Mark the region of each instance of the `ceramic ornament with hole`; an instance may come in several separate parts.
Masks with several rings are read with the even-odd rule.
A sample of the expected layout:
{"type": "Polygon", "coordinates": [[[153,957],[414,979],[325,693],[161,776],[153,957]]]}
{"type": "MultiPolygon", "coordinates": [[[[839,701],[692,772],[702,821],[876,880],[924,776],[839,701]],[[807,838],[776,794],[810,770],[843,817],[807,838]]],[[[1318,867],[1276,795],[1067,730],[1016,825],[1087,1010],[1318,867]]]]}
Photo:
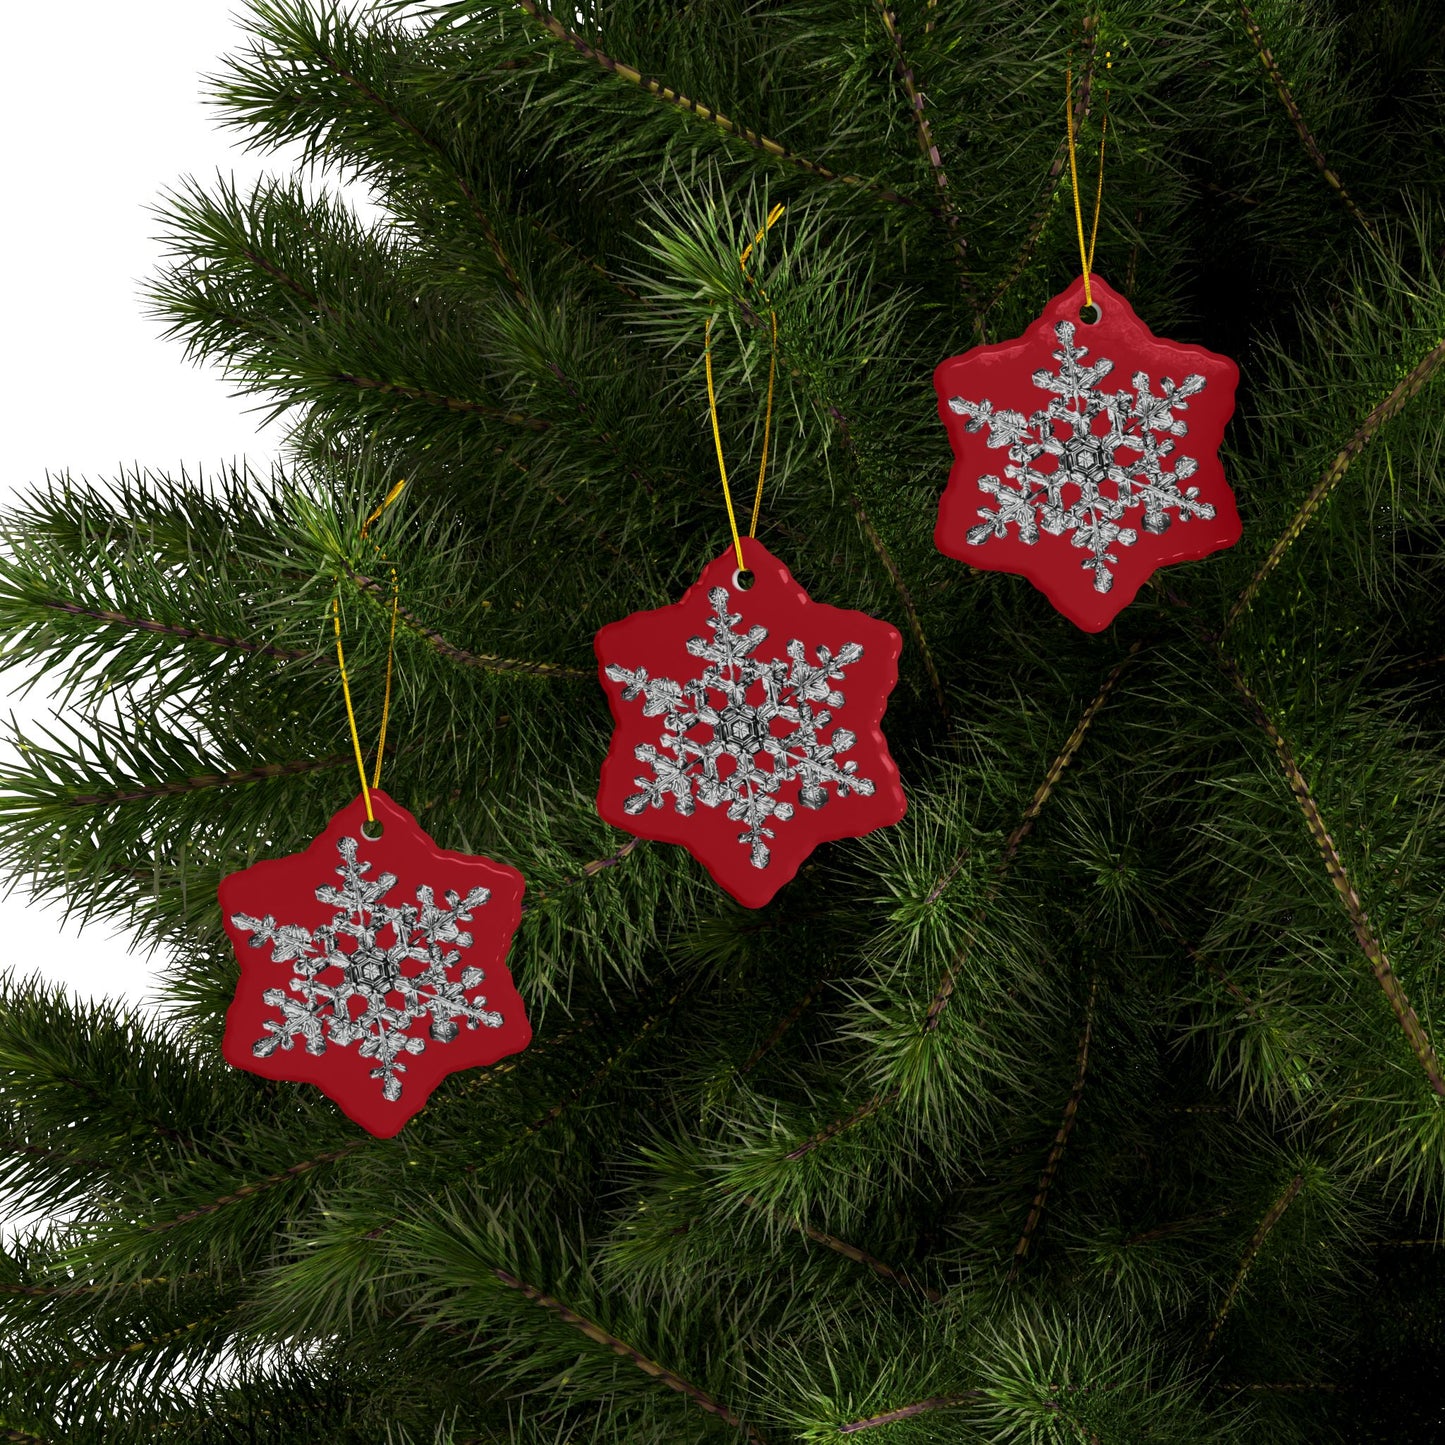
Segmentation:
{"type": "Polygon", "coordinates": [[[524,880],[518,871],[492,860],[440,849],[411,814],[375,788],[370,795],[380,835],[372,838],[362,795],[339,812],[304,852],[260,863],[224,878],[218,891],[223,921],[242,971],[227,1017],[222,1053],[233,1066],[270,1078],[310,1083],[321,1089],[356,1123],[378,1137],[392,1137],[420,1109],[446,1074],[489,1064],[527,1047],[532,1031],[505,962],[520,917],[524,880]]]}
{"type": "Polygon", "coordinates": [[[1238,373],[1235,362],[1210,350],[1155,337],[1124,299],[1095,273],[1089,280],[1098,319],[1085,321],[1083,277],[1053,299],[1036,322],[1014,341],[977,347],[938,366],[933,380],[955,458],[939,510],[934,542],[942,553],[977,567],[1021,574],[1047,595],[1054,607],[1086,632],[1101,631],[1130,603],[1154,570],[1232,546],[1241,536],[1241,522],[1217,452],[1233,409],[1238,373]]]}
{"type": "Polygon", "coordinates": [[[698,581],[672,606],[634,614],[597,632],[594,645],[615,728],[601,775],[597,809],[604,820],[637,836],[682,845],[739,902],[752,908],[766,905],[820,843],[867,833],[901,820],[907,805],[880,723],[896,676],[902,638],[892,626],[866,614],[813,602],[778,559],[752,538],[743,544],[751,581],[740,575],[732,547],[705,567],[698,581]]]}

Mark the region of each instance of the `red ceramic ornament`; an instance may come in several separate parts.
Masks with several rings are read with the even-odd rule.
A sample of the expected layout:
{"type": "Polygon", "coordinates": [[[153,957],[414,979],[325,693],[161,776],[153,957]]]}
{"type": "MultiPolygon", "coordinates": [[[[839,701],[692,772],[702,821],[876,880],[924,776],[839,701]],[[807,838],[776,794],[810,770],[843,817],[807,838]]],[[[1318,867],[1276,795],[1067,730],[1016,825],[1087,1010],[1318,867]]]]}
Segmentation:
{"type": "Polygon", "coordinates": [[[710,563],[677,604],[629,616],[598,631],[594,645],[615,728],[599,784],[598,811],[606,822],[640,836],[682,845],[740,904],[761,908],[788,882],[815,847],[825,841],[862,835],[903,818],[906,800],[879,724],[895,682],[902,638],[893,627],[864,613],[812,602],[781,562],[753,538],[743,549],[753,582],[742,589],[732,548],[710,563]]]}
{"type": "Polygon", "coordinates": [[[1126,301],[1095,273],[1089,277],[1098,319],[1082,321],[1083,277],[1057,296],[1017,340],[975,348],[936,367],[934,381],[955,459],[940,506],[934,541],[940,552],[980,568],[1020,573],[1046,594],[1056,609],[1085,631],[1098,632],[1112,621],[1159,566],[1196,559],[1234,544],[1241,535],[1240,519],[1217,453],[1233,407],[1239,371],[1232,361],[1202,348],[1154,337],[1126,301]]]}
{"type": "Polygon", "coordinates": [[[223,921],[241,966],[241,977],[227,1017],[222,1053],[232,1065],[267,1077],[315,1084],[358,1124],[380,1138],[393,1136],[422,1107],[443,1077],[459,1069],[487,1065],[527,1047],[532,1031],[504,961],[520,919],[524,879],[518,871],[491,860],[440,849],[412,815],[375,788],[370,797],[382,834],[374,840],[364,835],[365,805],[361,796],[334,816],[325,830],[304,852],[263,862],[223,879],[218,890],[223,921]]]}

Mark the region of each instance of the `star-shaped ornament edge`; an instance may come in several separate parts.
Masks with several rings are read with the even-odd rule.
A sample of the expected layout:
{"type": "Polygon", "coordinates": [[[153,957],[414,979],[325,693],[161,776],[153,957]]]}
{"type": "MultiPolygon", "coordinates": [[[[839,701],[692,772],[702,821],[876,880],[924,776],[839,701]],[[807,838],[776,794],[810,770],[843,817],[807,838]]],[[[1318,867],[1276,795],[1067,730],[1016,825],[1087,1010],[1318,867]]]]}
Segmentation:
{"type": "MultiPolygon", "coordinates": [[[[907,801],[881,725],[896,678],[903,639],[892,625],[861,612],[813,601],[780,560],[753,538],[742,544],[752,584],[744,590],[737,585],[737,556],[731,547],[710,562],[678,601],[660,608],[637,612],[601,628],[594,640],[599,682],[606,694],[614,725],[599,783],[597,809],[604,821],[632,835],[685,847],[722,889],[744,906],[758,908],[770,901],[821,843],[860,836],[902,820],[907,801]],[[683,815],[672,800],[629,812],[649,767],[636,756],[640,745],[657,751],[666,719],[655,703],[619,676],[635,678],[640,667],[649,681],[697,678],[703,654],[691,641],[707,642],[719,616],[711,594],[721,587],[727,592],[727,616],[741,616],[735,627],[742,641],[759,624],[768,631],[758,650],[800,666],[818,664],[826,647],[846,702],[831,712],[826,728],[851,732],[855,741],[838,755],[872,786],[867,795],[836,784],[815,789],[810,803],[801,802],[806,780],[785,781],[776,792],[792,809],[767,837],[767,865],[754,867],[750,848],[739,842],[741,824],[721,805],[697,805],[683,815]],[[794,639],[803,644],[801,658],[788,650],[794,639]],[[844,655],[850,642],[861,648],[860,656],[844,655]]],[[[791,722],[773,723],[772,736],[780,743],[791,722]]]]}
{"type": "Polygon", "coordinates": [[[1052,299],[1026,331],[1012,340],[979,346],[942,362],[933,373],[939,412],[955,454],[934,528],[938,551],[976,568],[1021,575],[1046,596],[1055,609],[1085,631],[1098,632],[1109,626],[1159,568],[1202,558],[1237,543],[1243,526],[1218,453],[1233,410],[1239,374],[1235,362],[1203,347],[1156,337],[1119,293],[1095,272],[1089,283],[1100,317],[1092,325],[1079,319],[1085,290],[1082,276],[1052,299]],[[966,539],[985,516],[989,497],[979,479],[1003,474],[1009,455],[989,442],[990,430],[950,406],[953,398],[986,398],[995,413],[1011,409],[1029,417],[1044,406],[1049,395],[1034,384],[1033,376],[1051,365],[1060,344],[1055,327],[1062,321],[1074,322],[1076,344],[1087,349],[1088,364],[1106,356],[1114,364],[1104,391],[1132,391],[1134,375],[1143,371],[1156,386],[1165,377],[1182,384],[1190,373],[1204,377],[1205,387],[1189,400],[1183,444],[1197,465],[1187,482],[1213,510],[1214,517],[1175,521],[1162,536],[1151,535],[1117,551],[1111,590],[1100,594],[1080,567],[1080,550],[1063,535],[1043,535],[1031,546],[1013,537],[973,545],[966,539]]]}
{"type": "Polygon", "coordinates": [[[383,833],[373,841],[361,831],[367,817],[362,795],[336,813],[306,848],[279,858],[267,858],[225,877],[217,889],[223,924],[241,971],[227,1015],[221,1053],[233,1067],[266,1078],[315,1086],[354,1122],[378,1138],[391,1138],[424,1108],[445,1077],[470,1068],[487,1067],[526,1048],[533,1037],[530,1023],[506,962],[521,918],[525,881],[520,871],[492,859],[440,848],[414,816],[379,789],[371,789],[372,808],[383,833]],[[259,1058],[253,1048],[279,1010],[263,998],[266,990],[287,990],[295,971],[291,963],[273,961],[273,947],[235,921],[238,915],[316,930],[336,915],[336,907],[315,897],[318,887],[333,886],[338,876],[339,846],[344,838],[358,839],[358,855],[371,865],[370,882],[392,871],[397,902],[411,902],[421,885],[442,899],[450,889],[463,896],[476,886],[490,890],[486,902],[475,907],[467,927],[473,940],[453,969],[480,968],[483,980],[467,990],[503,1017],[500,1027],[460,1028],[450,1041],[428,1036],[426,1019],[414,1020],[404,1032],[428,1039],[424,1051],[407,1057],[400,1099],[385,1099],[380,1079],[370,1077],[375,1060],[359,1056],[359,1045],[329,1044],[322,1055],[309,1054],[299,1040],[259,1058]]]}

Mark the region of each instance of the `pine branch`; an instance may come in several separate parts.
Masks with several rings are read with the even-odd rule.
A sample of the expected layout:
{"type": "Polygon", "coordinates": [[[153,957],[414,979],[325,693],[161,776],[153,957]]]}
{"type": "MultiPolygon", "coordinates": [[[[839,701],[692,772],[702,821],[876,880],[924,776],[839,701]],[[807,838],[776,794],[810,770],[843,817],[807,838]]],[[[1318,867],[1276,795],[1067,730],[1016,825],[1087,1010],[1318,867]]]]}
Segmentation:
{"type": "Polygon", "coordinates": [[[1320,852],[1328,874],[1345,907],[1356,941],[1366,958],[1434,1092],[1445,1098],[1445,1075],[1424,1028],[1410,1003],[1366,912],[1365,907],[1344,866],[1343,860],[1326,826],[1307,783],[1295,759],[1293,751],[1246,680],[1237,664],[1220,650],[1219,657],[1224,671],[1244,699],[1249,711],[1274,748],[1291,791],[1299,805],[1307,827],[1320,852]]]}
{"type": "Polygon", "coordinates": [[[322,758],[296,760],[288,763],[260,765],[252,768],[198,775],[193,777],[114,792],[75,794],[62,799],[66,806],[103,807],[145,800],[150,798],[182,795],[214,788],[247,784],[326,770],[353,762],[353,754],[334,754],[322,758]]]}
{"type": "Polygon", "coordinates": [[[214,646],[290,661],[313,661],[316,653],[286,649],[275,646],[222,635],[102,609],[88,608],[65,599],[35,599],[35,605],[72,616],[89,618],[109,625],[207,643],[214,646]]]}
{"type": "Polygon", "coordinates": [[[819,178],[861,188],[879,199],[910,207],[917,206],[917,201],[852,175],[841,175],[788,149],[772,139],[739,125],[721,113],[642,74],[634,68],[616,60],[564,26],[534,0],[517,0],[519,7],[543,26],[551,36],[618,78],[669,104],[691,113],[755,148],[819,178]]]}
{"type": "Polygon", "coordinates": [[[242,1186],[230,1194],[220,1196],[209,1204],[190,1210],[169,1220],[153,1222],[145,1226],[146,1232],[161,1233],[217,1212],[229,1205],[254,1196],[280,1184],[305,1174],[325,1164],[343,1159],[364,1146],[369,1140],[359,1139],[338,1149],[316,1155],[263,1178],[255,1183],[242,1186]]]}
{"type": "Polygon", "coordinates": [[[1385,669],[1382,675],[1386,678],[1400,676],[1445,665],[1445,654],[1420,658],[1409,661],[1395,664],[1385,669]]]}
{"type": "MultiPolygon", "coordinates": [[[[838,1237],[817,1229],[803,1221],[796,1221],[797,1227],[812,1241],[856,1263],[864,1265],[878,1275],[891,1281],[908,1292],[921,1294],[929,1303],[939,1303],[943,1297],[941,1292],[912,1278],[858,1247],[838,1237]]],[[[758,1203],[750,1196],[743,1196],[749,1204],[758,1203]]]]}
{"type": "Polygon", "coordinates": [[[1346,190],[1343,182],[1329,164],[1307,123],[1258,24],[1244,0],[1236,0],[1243,24],[1264,68],[1270,79],[1306,153],[1355,220],[1373,239],[1377,239],[1376,229],[1372,221],[1364,215],[1346,190]]]}
{"type": "MultiPolygon", "coordinates": [[[[563,879],[557,886],[561,889],[570,888],[620,864],[632,853],[643,840],[634,836],[612,854],[591,861],[583,865],[578,877],[563,879]]],[[[554,900],[557,895],[539,892],[522,904],[523,914],[554,900]]]]}
{"type": "MultiPolygon", "coordinates": [[[[1011,268],[981,310],[979,320],[980,330],[983,317],[999,303],[1022,275],[1030,261],[1052,210],[1054,196],[1061,181],[1064,167],[1068,158],[1068,139],[1066,134],[1060,139],[1048,172],[1044,196],[1032,219],[1023,244],[1011,268]]],[[[1090,115],[1097,57],[1096,14],[1084,17],[1082,48],[1084,58],[1079,84],[1073,102],[1075,135],[1082,134],[1084,124],[1090,115]]]]}
{"type": "Polygon", "coordinates": [[[750,1445],[767,1445],[758,1431],[744,1422],[730,1409],[679,1375],[654,1361],[553,1297],[530,1285],[504,1269],[494,1267],[492,1272],[500,1282],[549,1312],[593,1341],[610,1350],[665,1386],[685,1396],[704,1411],[721,1419],[734,1429],[745,1433],[750,1445]]]}
{"type": "Polygon", "coordinates": [[[596,1015],[579,1020],[574,1026],[544,1040],[536,1038],[523,1053],[512,1056],[486,1068],[468,1070],[456,1082],[456,1093],[470,1094],[513,1071],[525,1063],[536,1059],[545,1051],[555,1048],[597,1026],[599,1019],[596,1015]]]}
{"type": "Polygon", "coordinates": [[[960,1407],[985,1398],[984,1391],[975,1390],[952,1395],[932,1397],[873,1416],[839,1425],[836,1429],[840,1435],[858,1432],[900,1422],[938,1411],[960,1407]]]}
{"type": "MultiPolygon", "coordinates": [[[[1110,671],[1096,696],[1089,703],[1059,754],[1055,757],[1019,822],[1007,838],[989,890],[981,902],[976,916],[957,954],[946,969],[927,1011],[923,1027],[926,1032],[935,1028],[954,991],[956,977],[971,950],[973,939],[998,891],[1022,841],[1027,837],[1062,775],[1076,756],[1096,718],[1126,670],[1151,639],[1139,639],[1110,671]]],[[[955,861],[928,896],[933,900],[942,895],[948,878],[954,876],[961,865],[961,859],[955,861]]]]}
{"type": "Polygon", "coordinates": [[[1092,977],[1079,1046],[1075,1081],[1064,1110],[1063,1117],[1041,1174],[1025,1225],[1015,1248],[1008,1278],[1014,1279],[1028,1254],[1034,1234],[1040,1222],[1070,1135],[1074,1126],[1086,1079],[1098,986],[1098,971],[1096,966],[1092,977]]]}
{"type": "Polygon", "coordinates": [[[803,1015],[816,997],[826,979],[818,979],[788,1011],[738,1069],[739,1076],[747,1076],[782,1039],[803,1015]]]}
{"type": "Polygon", "coordinates": [[[22,1142],[13,1138],[0,1138],[0,1154],[39,1159],[98,1172],[108,1172],[110,1166],[106,1162],[65,1151],[57,1150],[22,1142]]]}
{"type": "Polygon", "coordinates": [[[1287,550],[1302,533],[1325,499],[1347,472],[1351,464],[1384,425],[1400,412],[1426,385],[1445,360],[1445,339],[1441,339],[1367,416],[1341,449],[1320,480],[1303,501],[1283,533],[1273,546],[1228,613],[1223,630],[1225,637],[1241,615],[1249,608],[1263,584],[1282,559],[1287,550]]]}
{"type": "MultiPolygon", "coordinates": [[[[239,253],[256,268],[270,277],[305,303],[308,308],[334,322],[339,320],[336,311],[324,302],[317,293],[305,286],[281,266],[252,246],[243,244],[238,247],[239,253]]],[[[238,317],[230,316],[230,320],[248,329],[252,329],[238,317]]]]}
{"type": "Polygon", "coordinates": [[[886,0],[877,0],[878,9],[885,29],[894,48],[898,73],[915,120],[919,147],[930,164],[939,193],[939,205],[951,239],[959,266],[961,284],[977,311],[977,304],[968,272],[968,243],[962,232],[960,220],[950,194],[940,154],[925,112],[925,97],[918,89],[912,68],[907,59],[895,13],[889,9],[886,0]]]}
{"type": "MultiPolygon", "coordinates": [[[[1017,826],[1008,837],[991,885],[965,934],[964,941],[946,969],[925,1016],[921,1031],[928,1034],[937,1028],[955,988],[957,976],[971,952],[973,940],[1001,886],[1020,844],[1027,836],[1064,771],[1080,749],[1088,731],[1122,675],[1150,639],[1139,639],[1113,668],[1079,720],[1060,754],[1055,758],[1017,826]]],[[[898,1101],[902,1088],[896,1087],[879,1093],[845,1118],[837,1119],[786,1154],[788,1161],[798,1160],[866,1118],[898,1101]]],[[[955,860],[928,896],[935,901],[961,866],[962,858],[955,860]]]]}
{"type": "Polygon", "coordinates": [[[39,1298],[67,1298],[73,1296],[97,1294],[109,1295],[118,1291],[142,1289],[161,1284],[172,1284],[181,1278],[193,1279],[208,1277],[198,1270],[182,1276],[161,1275],[130,1280],[101,1283],[58,1285],[35,1285],[27,1286],[7,1284],[0,1284],[0,1294],[7,1294],[39,1298]]]}
{"type": "Polygon", "coordinates": [[[1158,1241],[1189,1230],[1198,1225],[1228,1217],[1237,1211],[1229,1207],[1223,1207],[1208,1212],[1177,1220],[1136,1233],[1124,1239],[1123,1244],[1125,1248],[1158,1241]]]}
{"type": "Polygon", "coordinates": [[[73,1373],[116,1361],[170,1344],[240,1312],[245,1306],[238,1305],[231,1308],[144,1339],[135,1341],[116,1350],[89,1356],[71,1356],[63,1365],[59,1363],[41,1367],[32,1373],[41,1374],[67,1369],[73,1373]]]}
{"type": "MultiPolygon", "coordinates": [[[[941,679],[910,591],[895,560],[878,532],[857,493],[853,491],[849,497],[850,504],[866,537],[893,584],[907,617],[910,632],[923,660],[941,720],[947,724],[950,715],[941,679]]],[[[846,424],[834,407],[832,412],[847,435],[846,424]]]]}
{"type": "Polygon", "coordinates": [[[1161,927],[1172,936],[1190,961],[1215,977],[1248,1013],[1254,1014],[1258,1004],[1223,969],[1205,956],[1187,940],[1174,921],[1163,909],[1151,908],[1149,913],[1161,927]]]}
{"type": "Polygon", "coordinates": [[[796,1162],[827,1142],[850,1129],[865,1119],[896,1102],[901,1095],[901,1088],[895,1087],[873,1097],[848,1115],[829,1124],[783,1156],[790,1162],[796,1162]]]}
{"type": "Polygon", "coordinates": [[[615,437],[598,419],[574,383],[556,362],[548,360],[547,365],[549,370],[566,391],[589,430],[605,445],[632,479],[638,483],[649,496],[655,496],[657,489],[654,483],[635,466],[615,437]]]}
{"type": "Polygon", "coordinates": [[[1303,1172],[1296,1172],[1278,1198],[1273,1202],[1260,1221],[1247,1245],[1225,1297],[1207,1333],[1202,1349],[1205,1353],[1211,1348],[1266,1240],[1300,1192],[1304,1181],[1303,1172]]]}
{"type": "MultiPolygon", "coordinates": [[[[498,673],[513,673],[564,680],[578,680],[595,676],[593,672],[554,663],[502,657],[497,655],[472,653],[452,644],[440,633],[423,622],[405,605],[396,603],[396,616],[401,623],[432,646],[439,654],[460,665],[498,673]]],[[[393,594],[390,584],[357,572],[348,566],[345,570],[348,577],[362,592],[381,602],[389,614],[393,605],[393,594]]]]}
{"type": "MultiPolygon", "coordinates": [[[[849,494],[849,501],[861,528],[893,584],[908,621],[909,628],[927,670],[932,690],[942,718],[947,721],[949,716],[946,696],[911,593],[895,560],[873,523],[859,494],[855,491],[849,494]]],[[[852,429],[847,418],[835,404],[826,403],[826,411],[835,424],[845,452],[856,474],[862,470],[852,429]]]]}
{"type": "Polygon", "coordinates": [[[478,402],[450,396],[427,389],[402,383],[371,378],[344,371],[333,373],[333,379],[361,390],[372,390],[383,394],[400,396],[408,400],[419,401],[454,413],[479,416],[499,421],[506,425],[536,432],[545,432],[552,426],[549,422],[478,402]]]}
{"type": "Polygon", "coordinates": [[[637,1031],[609,1055],[585,1082],[560,1099],[541,1116],[518,1130],[501,1149],[490,1155],[481,1163],[465,1166],[464,1173],[476,1173],[494,1166],[528,1139],[534,1136],[603,1083],[622,1062],[644,1043],[650,1033],[668,1014],[681,996],[683,990],[678,990],[656,1011],[644,1019],[637,1031]]]}
{"type": "Polygon", "coordinates": [[[521,308],[530,310],[530,301],[518,275],[501,243],[496,229],[473,189],[437,141],[430,137],[407,116],[363,80],[347,69],[316,36],[313,41],[314,54],[342,80],[407,133],[435,157],[466,201],[473,216],[521,308]]]}

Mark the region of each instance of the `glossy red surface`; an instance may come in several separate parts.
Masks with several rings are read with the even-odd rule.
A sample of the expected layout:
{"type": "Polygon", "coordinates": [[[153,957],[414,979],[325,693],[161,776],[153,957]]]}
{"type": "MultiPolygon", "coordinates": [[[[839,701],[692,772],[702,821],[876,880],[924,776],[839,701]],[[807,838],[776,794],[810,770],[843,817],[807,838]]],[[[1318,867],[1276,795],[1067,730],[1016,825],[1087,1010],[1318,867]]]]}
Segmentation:
{"type": "MultiPolygon", "coordinates": [[[[505,962],[520,917],[524,880],[517,870],[491,860],[440,849],[412,815],[379,790],[372,790],[373,810],[384,831],[373,841],[361,832],[367,816],[360,796],[334,816],[323,833],[302,853],[262,862],[222,879],[218,892],[224,923],[242,970],[227,1018],[222,1053],[233,1066],[270,1078],[310,1083],[321,1089],[354,1121],[378,1137],[392,1137],[426,1102],[443,1077],[458,1070],[489,1065],[528,1046],[532,1029],[505,962]],[[468,1000],[502,1016],[500,1027],[456,1025],[455,1037],[444,1041],[432,1035],[433,1020],[424,1014],[397,1031],[423,1043],[422,1052],[404,1055],[399,1099],[384,1098],[382,1080],[371,1075],[378,1061],[361,1055],[362,1040],[345,1045],[329,1041],[321,1054],[308,1053],[301,1038],[258,1058],[252,1045],[272,1036],[265,1023],[281,1019],[280,1007],[263,999],[267,990],[284,990],[299,1005],[302,997],[288,988],[297,971],[293,963],[272,961],[273,945],[237,923],[237,915],[294,926],[309,933],[333,923],[339,908],[317,898],[318,887],[338,885],[341,859],[338,846],[345,837],[357,840],[357,863],[369,864],[365,881],[372,885],[386,872],[397,879],[379,902],[394,908],[416,904],[418,887],[429,887],[443,909],[450,889],[463,899],[477,886],[490,889],[490,897],[457,926],[473,938],[468,946],[453,939],[442,951],[461,955],[445,972],[455,982],[465,966],[484,970],[484,980],[463,990],[468,1000]]],[[[333,963],[316,976],[316,982],[334,988],[347,976],[344,967],[333,963]]],[[[379,948],[395,947],[397,930],[385,923],[375,939],[379,948]]],[[[427,965],[410,958],[397,964],[403,975],[414,979],[427,965]]],[[[357,940],[343,933],[337,935],[337,951],[354,957],[357,940]]],[[[353,1018],[363,1015],[364,1004],[355,994],[342,1004],[353,1018]]],[[[402,1005],[402,993],[393,990],[384,996],[391,1007],[402,1005]]]]}
{"type": "MultiPolygon", "coordinates": [[[[1233,410],[1238,371],[1233,361],[1202,348],[1155,337],[1123,298],[1095,273],[1089,278],[1100,317],[1090,325],[1080,319],[1084,288],[1082,277],[1052,300],[1038,319],[1016,340],[978,347],[938,365],[934,379],[940,411],[955,457],[937,519],[935,542],[940,551],[973,567],[1021,574],[1047,595],[1056,609],[1086,631],[1096,632],[1110,624],[1158,567],[1200,558],[1236,543],[1241,533],[1240,519],[1217,452],[1233,410]],[[1161,533],[1140,525],[1147,509],[1137,500],[1113,521],[1138,533],[1132,545],[1112,545],[1107,567],[1113,584],[1106,592],[1095,587],[1095,574],[1081,565],[1091,556],[1074,528],[1053,535],[1042,526],[1031,545],[1022,540],[1017,527],[974,544],[968,539],[993,512],[996,501],[978,484],[984,478],[1011,488],[1009,450],[990,443],[990,428],[952,410],[950,398],[989,403],[994,416],[1009,410],[1032,420],[1055,396],[1035,376],[1055,370],[1060,342],[1055,328],[1061,320],[1075,323],[1075,344],[1086,349],[1085,366],[1107,357],[1114,367],[1098,384],[1098,393],[1136,392],[1142,372],[1154,397],[1163,378],[1182,384],[1191,373],[1204,378],[1203,388],[1175,410],[1188,434],[1162,437],[1160,452],[1170,470],[1185,455],[1198,464],[1186,483],[1214,513],[1208,518],[1176,511],[1161,533]]],[[[1143,448],[1126,444],[1110,458],[1126,474],[1138,475],[1143,448]]],[[[1092,443],[1064,422],[1051,421],[1054,439],[1088,449],[1092,443]]],[[[1032,469],[1036,484],[1060,464],[1047,455],[1032,469]]],[[[1082,490],[1070,481],[1062,487],[1064,509],[1077,502],[1082,490]]],[[[1099,414],[1088,429],[1095,439],[1110,431],[1107,418],[1099,414]]],[[[1118,480],[1104,480],[1099,489],[1106,499],[1118,500],[1118,480]]]]}
{"type": "MultiPolygon", "coordinates": [[[[736,556],[731,548],[714,560],[675,605],[635,614],[601,629],[594,640],[601,684],[608,697],[615,725],[598,792],[598,810],[604,820],[637,836],[683,845],[727,892],[749,908],[767,904],[821,842],[864,834],[902,819],[907,806],[880,723],[896,680],[901,638],[891,625],[862,613],[813,602],[783,564],[754,539],[744,539],[744,554],[754,581],[745,591],[736,585],[736,556]],[[728,614],[741,617],[734,630],[740,636],[760,625],[767,633],[747,655],[756,662],[777,659],[796,675],[788,644],[801,641],[803,661],[816,666],[821,645],[835,659],[850,642],[863,650],[821,687],[844,695],[841,705],[815,701],[808,710],[828,714],[816,731],[824,745],[838,728],[856,734],[856,743],[838,753],[837,763],[872,783],[871,795],[825,783],[808,790],[800,777],[778,782],[769,796],[791,810],[791,817],[767,819],[766,866],[754,866],[750,844],[738,841],[747,823],[729,816],[729,801],[709,806],[698,798],[690,813],[678,813],[673,795],[629,813],[627,805],[652,770],[635,755],[639,747],[661,748],[667,717],[640,694],[624,699],[628,684],[608,676],[608,665],[681,684],[700,679],[708,662],[696,648],[712,640],[714,607],[709,595],[714,588],[726,589],[728,614]]],[[[745,689],[744,706],[731,709],[722,689],[706,691],[717,722],[701,721],[684,732],[686,743],[712,750],[722,788],[750,756],[763,774],[788,767],[779,758],[798,725],[768,703],[766,682],[754,679],[745,689]],[[736,735],[736,751],[717,752],[716,740],[736,735]]],[[[689,778],[697,778],[708,766],[694,754],[688,766],[689,778]]]]}

